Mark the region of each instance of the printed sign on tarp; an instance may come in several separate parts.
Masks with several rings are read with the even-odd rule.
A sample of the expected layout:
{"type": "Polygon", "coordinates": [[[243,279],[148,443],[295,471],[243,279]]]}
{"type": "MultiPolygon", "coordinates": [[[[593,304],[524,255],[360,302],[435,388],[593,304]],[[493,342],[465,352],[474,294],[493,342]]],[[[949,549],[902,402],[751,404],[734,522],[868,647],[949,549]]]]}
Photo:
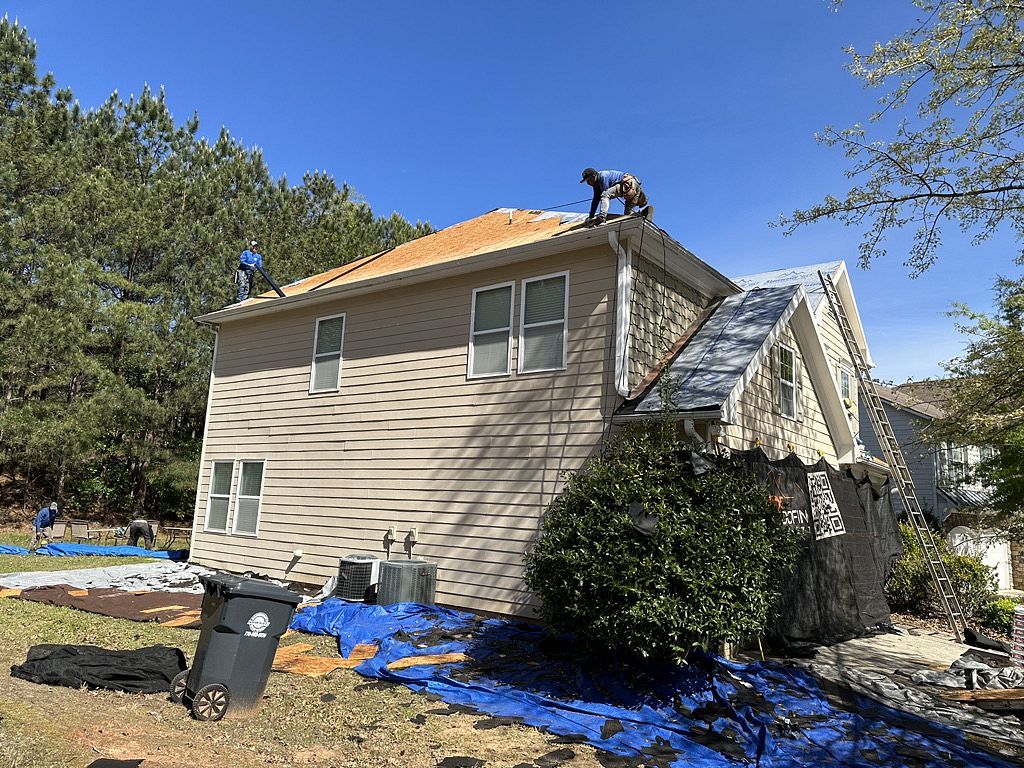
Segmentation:
{"type": "Polygon", "coordinates": [[[845,534],[846,530],[841,513],[830,485],[827,472],[807,472],[808,493],[815,540],[820,540],[845,534]]]}

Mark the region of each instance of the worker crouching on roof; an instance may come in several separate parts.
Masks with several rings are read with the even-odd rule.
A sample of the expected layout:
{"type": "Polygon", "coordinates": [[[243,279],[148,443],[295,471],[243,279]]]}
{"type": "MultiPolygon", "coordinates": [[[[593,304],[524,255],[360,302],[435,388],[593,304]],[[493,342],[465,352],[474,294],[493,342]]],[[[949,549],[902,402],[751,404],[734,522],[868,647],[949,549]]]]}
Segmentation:
{"type": "Polygon", "coordinates": [[[30,546],[30,550],[34,551],[40,547],[48,544],[52,536],[52,529],[58,514],[58,506],[56,502],[50,502],[48,505],[39,510],[34,520],[34,533],[33,540],[30,546]]]}
{"type": "Polygon", "coordinates": [[[237,285],[237,301],[241,302],[247,299],[252,289],[256,268],[263,269],[263,259],[258,242],[254,239],[249,242],[249,247],[241,253],[235,278],[237,285]]]}
{"type": "Polygon", "coordinates": [[[649,206],[647,197],[642,188],[640,180],[630,174],[614,170],[599,171],[588,167],[582,173],[581,183],[587,183],[593,187],[594,193],[587,225],[595,226],[606,222],[611,198],[621,198],[624,203],[624,213],[629,216],[635,208],[641,208],[644,216],[649,219],[653,213],[653,206],[649,206]]]}

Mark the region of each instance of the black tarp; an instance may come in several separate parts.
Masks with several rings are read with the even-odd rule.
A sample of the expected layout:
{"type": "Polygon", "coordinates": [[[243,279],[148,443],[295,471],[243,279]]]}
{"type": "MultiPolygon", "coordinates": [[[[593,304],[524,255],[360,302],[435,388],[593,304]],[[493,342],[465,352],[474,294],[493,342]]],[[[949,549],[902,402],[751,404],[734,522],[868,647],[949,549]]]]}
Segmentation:
{"type": "Polygon", "coordinates": [[[83,687],[138,693],[154,693],[167,692],[174,677],[186,668],[186,658],[180,649],[160,645],[125,651],[110,650],[95,646],[43,644],[30,647],[25,664],[11,666],[11,675],[31,682],[77,688],[83,687]]]}
{"type": "Polygon", "coordinates": [[[890,617],[883,590],[895,562],[902,553],[897,521],[892,511],[888,483],[878,492],[867,479],[858,480],[847,470],[835,470],[823,459],[813,465],[805,465],[794,454],[776,461],[769,460],[761,449],[733,453],[733,457],[765,481],[771,494],[792,524],[806,530],[808,545],[784,591],[781,614],[774,633],[788,640],[836,641],[863,634],[878,625],[889,625],[890,617]],[[817,473],[819,488],[823,472],[841,519],[822,523],[815,511],[821,505],[812,505],[812,493],[808,483],[808,473],[817,473]]]}

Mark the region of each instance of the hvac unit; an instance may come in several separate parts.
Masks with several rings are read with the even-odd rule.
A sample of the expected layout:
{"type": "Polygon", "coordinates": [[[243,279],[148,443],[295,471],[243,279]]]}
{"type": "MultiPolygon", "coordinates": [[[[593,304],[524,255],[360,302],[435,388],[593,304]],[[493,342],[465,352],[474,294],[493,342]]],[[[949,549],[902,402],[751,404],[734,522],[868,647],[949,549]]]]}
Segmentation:
{"type": "Polygon", "coordinates": [[[379,574],[380,559],[372,555],[354,554],[340,558],[338,576],[335,596],[344,600],[357,601],[366,601],[372,599],[374,590],[378,582],[379,574]]]}
{"type": "Polygon", "coordinates": [[[420,560],[396,560],[394,561],[382,561],[380,567],[380,579],[378,591],[378,604],[385,605],[400,602],[415,602],[425,604],[434,604],[437,563],[420,560]]]}

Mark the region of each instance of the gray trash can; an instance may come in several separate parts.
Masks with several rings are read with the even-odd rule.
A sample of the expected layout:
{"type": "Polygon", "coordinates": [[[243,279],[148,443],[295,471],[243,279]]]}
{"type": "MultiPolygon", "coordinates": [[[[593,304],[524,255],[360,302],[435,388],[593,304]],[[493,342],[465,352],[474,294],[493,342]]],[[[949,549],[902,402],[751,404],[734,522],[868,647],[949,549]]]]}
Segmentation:
{"type": "Polygon", "coordinates": [[[205,589],[201,613],[202,626],[197,648],[191,668],[181,673],[172,681],[170,694],[173,701],[186,704],[198,720],[220,720],[230,708],[232,717],[247,715],[259,707],[281,636],[286,632],[300,597],[288,589],[266,581],[225,574],[199,577],[205,589]]]}

